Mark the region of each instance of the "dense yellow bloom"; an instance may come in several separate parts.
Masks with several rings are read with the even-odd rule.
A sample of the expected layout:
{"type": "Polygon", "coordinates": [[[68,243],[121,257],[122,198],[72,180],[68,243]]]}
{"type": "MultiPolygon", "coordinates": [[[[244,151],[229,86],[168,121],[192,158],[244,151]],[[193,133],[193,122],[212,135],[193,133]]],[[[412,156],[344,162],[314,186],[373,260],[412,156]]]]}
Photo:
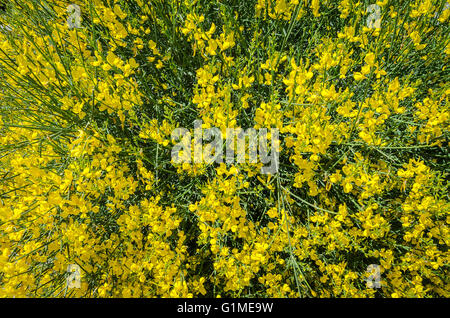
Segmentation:
{"type": "MultiPolygon", "coordinates": [[[[448,282],[450,205],[448,201],[449,96],[448,61],[450,50],[446,26],[450,12],[444,1],[368,2],[349,0],[261,0],[233,5],[217,1],[75,1],[82,14],[77,18],[77,9],[68,10],[67,1],[12,0],[0,21],[0,297],[449,297],[450,290],[448,282]],[[275,147],[279,153],[279,173],[262,175],[263,162],[237,162],[195,162],[195,151],[208,149],[191,141],[188,162],[176,163],[171,156],[174,129],[185,127],[193,137],[197,133],[191,124],[197,119],[202,121],[202,130],[218,128],[225,140],[228,128],[278,129],[280,138],[275,147]],[[379,265],[382,283],[380,290],[367,283],[369,264],[379,265]],[[75,289],[69,281],[75,277],[81,283],[75,289]]],[[[251,141],[247,135],[244,149],[249,152],[251,141]]]]}

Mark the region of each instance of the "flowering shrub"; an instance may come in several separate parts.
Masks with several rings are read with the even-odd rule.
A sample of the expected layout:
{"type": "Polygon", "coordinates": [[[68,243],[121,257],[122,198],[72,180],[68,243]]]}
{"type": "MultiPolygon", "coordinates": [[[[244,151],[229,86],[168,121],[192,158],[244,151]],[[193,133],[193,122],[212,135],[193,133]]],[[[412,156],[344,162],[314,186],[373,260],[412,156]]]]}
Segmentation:
{"type": "Polygon", "coordinates": [[[449,167],[449,6],[442,0],[375,1],[337,0],[188,0],[116,0],[9,0],[0,17],[0,296],[10,297],[449,297],[449,167]],[[170,135],[177,128],[184,127],[193,133],[193,122],[201,119],[203,129],[216,127],[224,134],[227,128],[278,129],[279,168],[276,174],[260,174],[263,162],[173,162],[170,151],[176,142],[170,135]],[[380,286],[374,286],[367,268],[377,264],[380,286]],[[75,267],[79,285],[71,283],[75,267]]]}

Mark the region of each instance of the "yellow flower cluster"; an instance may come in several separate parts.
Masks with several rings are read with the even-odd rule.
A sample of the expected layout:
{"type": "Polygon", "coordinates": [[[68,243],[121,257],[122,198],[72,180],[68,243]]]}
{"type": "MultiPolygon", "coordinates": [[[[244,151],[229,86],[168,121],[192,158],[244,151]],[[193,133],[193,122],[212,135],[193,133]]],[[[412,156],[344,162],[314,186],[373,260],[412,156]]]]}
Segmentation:
{"type": "Polygon", "coordinates": [[[450,204],[448,199],[450,95],[448,25],[450,11],[443,0],[374,1],[342,0],[263,0],[230,2],[198,0],[113,1],[11,0],[0,16],[0,297],[449,297],[450,204]],[[171,157],[173,129],[185,127],[193,134],[193,120],[201,120],[203,129],[217,127],[225,138],[227,128],[276,129],[280,132],[278,173],[265,175],[260,173],[263,163],[245,162],[234,163],[174,162],[171,157]],[[371,263],[380,266],[381,289],[366,282],[371,263]],[[68,284],[73,264],[80,268],[79,288],[68,284]],[[73,17],[80,25],[69,23],[73,17]]]}

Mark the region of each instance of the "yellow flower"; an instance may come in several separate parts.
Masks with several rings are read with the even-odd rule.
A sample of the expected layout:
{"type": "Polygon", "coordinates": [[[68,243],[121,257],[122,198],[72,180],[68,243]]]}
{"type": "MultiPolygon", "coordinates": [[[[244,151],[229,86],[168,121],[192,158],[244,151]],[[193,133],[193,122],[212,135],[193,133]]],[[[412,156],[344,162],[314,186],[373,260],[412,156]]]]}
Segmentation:
{"type": "Polygon", "coordinates": [[[356,73],[353,73],[354,78],[357,82],[358,81],[362,80],[366,78],[363,74],[359,72],[354,72],[356,73]]]}

